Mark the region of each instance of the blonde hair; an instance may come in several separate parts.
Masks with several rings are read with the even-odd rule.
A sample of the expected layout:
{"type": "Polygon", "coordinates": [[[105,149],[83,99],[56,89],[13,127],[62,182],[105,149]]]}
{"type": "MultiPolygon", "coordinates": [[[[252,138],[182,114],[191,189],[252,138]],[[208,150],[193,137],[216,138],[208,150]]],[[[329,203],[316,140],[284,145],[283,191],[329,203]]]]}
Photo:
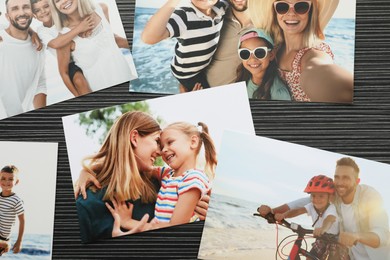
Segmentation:
{"type": "Polygon", "coordinates": [[[146,136],[161,131],[159,124],[150,116],[143,112],[136,111],[134,112],[128,112],[119,117],[110,130],[102,146],[97,154],[87,157],[83,161],[83,168],[91,173],[95,173],[98,180],[103,187],[108,187],[103,200],[110,200],[116,197],[120,202],[129,199],[134,200],[141,198],[142,203],[150,203],[156,201],[156,190],[151,180],[152,176],[147,173],[141,173],[139,172],[132,144],[130,140],[130,132],[137,129],[139,136],[146,136]],[[99,166],[97,170],[96,164],[99,166]]]}
{"type": "MultiPolygon", "coordinates": [[[[60,12],[57,8],[54,2],[56,0],[49,0],[49,2],[51,9],[52,18],[57,29],[61,30],[69,25],[68,22],[67,15],[60,12]]],[[[78,12],[81,18],[83,18],[88,15],[92,14],[95,10],[96,7],[95,7],[94,3],[90,0],[75,0],[73,1],[78,1],[78,12]]]]}
{"type": "Polygon", "coordinates": [[[199,122],[198,124],[201,128],[201,130],[198,130],[197,126],[191,124],[186,122],[177,122],[171,124],[166,127],[163,131],[169,129],[174,129],[182,132],[189,137],[195,135],[199,137],[199,144],[196,150],[196,155],[199,154],[203,144],[204,145],[205,157],[206,163],[204,171],[211,181],[215,175],[215,168],[217,164],[217,158],[215,146],[213,140],[209,134],[208,127],[205,123],[199,122]]]}
{"type": "MultiPolygon", "coordinates": [[[[248,0],[248,6],[249,14],[253,23],[256,28],[260,28],[265,30],[273,38],[275,45],[283,44],[285,40],[284,37],[283,31],[279,25],[277,19],[277,15],[274,9],[274,5],[273,3],[277,0],[248,0]]],[[[319,22],[319,6],[317,0],[311,0],[312,3],[311,8],[308,14],[309,16],[309,21],[304,31],[303,40],[303,44],[307,47],[313,47],[325,38],[319,22]]]]}

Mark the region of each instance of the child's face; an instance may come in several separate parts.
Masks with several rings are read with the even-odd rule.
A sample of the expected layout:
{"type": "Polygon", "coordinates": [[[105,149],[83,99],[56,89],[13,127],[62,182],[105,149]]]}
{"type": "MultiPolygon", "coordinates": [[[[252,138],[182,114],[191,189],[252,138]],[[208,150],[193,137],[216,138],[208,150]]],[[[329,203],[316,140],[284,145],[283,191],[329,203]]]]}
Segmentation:
{"type": "Polygon", "coordinates": [[[173,128],[169,128],[162,131],[161,138],[161,151],[163,160],[173,169],[178,169],[191,158],[194,156],[195,152],[194,152],[197,146],[193,139],[182,132],[173,128]]]}
{"type": "Polygon", "coordinates": [[[316,209],[320,211],[321,211],[325,210],[329,202],[329,197],[331,196],[327,193],[321,192],[315,192],[311,193],[311,201],[316,209]]]}
{"type": "MultiPolygon", "coordinates": [[[[269,65],[270,61],[273,60],[274,56],[272,51],[268,51],[267,55],[265,58],[261,59],[256,58],[253,54],[251,54],[248,60],[242,60],[242,61],[244,68],[248,70],[253,76],[260,75],[264,74],[269,65]]],[[[258,38],[251,38],[242,42],[240,48],[244,48],[248,49],[252,51],[258,47],[264,47],[268,48],[266,43],[264,39],[258,38]]]]}
{"type": "Polygon", "coordinates": [[[219,0],[191,0],[191,3],[200,10],[203,11],[208,10],[214,6],[218,1],[219,0]]]}
{"type": "Polygon", "coordinates": [[[34,4],[33,3],[32,9],[34,16],[37,19],[43,23],[50,23],[52,20],[50,6],[47,0],[41,0],[34,4]]]}
{"type": "Polygon", "coordinates": [[[12,191],[13,187],[17,184],[18,180],[17,176],[13,173],[1,172],[0,175],[0,186],[3,192],[9,191],[8,192],[12,191]]]}

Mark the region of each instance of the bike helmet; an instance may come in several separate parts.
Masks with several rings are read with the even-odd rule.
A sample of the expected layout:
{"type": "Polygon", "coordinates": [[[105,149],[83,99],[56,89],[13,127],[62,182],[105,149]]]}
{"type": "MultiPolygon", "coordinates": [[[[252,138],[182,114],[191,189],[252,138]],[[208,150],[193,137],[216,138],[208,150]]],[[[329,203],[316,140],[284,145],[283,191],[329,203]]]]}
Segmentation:
{"type": "Polygon", "coordinates": [[[335,192],[333,180],[330,178],[324,175],[319,175],[311,178],[304,191],[304,192],[308,193],[317,192],[321,192],[333,194],[335,192]]]}

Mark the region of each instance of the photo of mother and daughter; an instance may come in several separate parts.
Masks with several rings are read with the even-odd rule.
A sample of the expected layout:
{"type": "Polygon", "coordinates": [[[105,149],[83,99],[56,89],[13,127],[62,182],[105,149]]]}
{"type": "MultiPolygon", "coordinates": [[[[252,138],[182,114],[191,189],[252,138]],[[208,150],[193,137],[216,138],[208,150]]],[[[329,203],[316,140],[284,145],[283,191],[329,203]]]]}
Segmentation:
{"type": "MultiPolygon", "coordinates": [[[[241,81],[247,82],[248,97],[264,100],[288,100],[299,101],[349,103],[353,102],[353,73],[334,61],[335,56],[331,47],[325,40],[325,29],[339,5],[339,0],[245,0],[241,1],[229,0],[221,0],[205,1],[191,0],[188,6],[182,7],[179,0],[167,0],[147,22],[140,37],[144,43],[153,45],[169,38],[177,38],[170,67],[173,75],[179,82],[180,92],[184,92],[219,86],[241,81]]],[[[134,86],[133,91],[143,90],[134,86]]],[[[139,62],[135,54],[135,63],[139,62]]],[[[143,70],[141,65],[139,73],[143,70]]]]}
{"type": "Polygon", "coordinates": [[[120,116],[112,126],[100,149],[96,154],[86,157],[83,162],[83,168],[75,188],[76,204],[79,217],[82,242],[89,242],[101,238],[113,237],[122,235],[197,221],[205,218],[207,208],[208,197],[203,201],[199,201],[211,190],[210,182],[213,178],[217,162],[215,146],[205,123],[199,122],[197,126],[184,122],[173,123],[161,130],[159,123],[147,113],[138,111],[129,111],[120,116]],[[197,169],[197,160],[201,149],[204,149],[205,163],[204,169],[197,169]],[[156,159],[161,156],[166,166],[155,166],[156,159]],[[122,229],[129,230],[123,233],[122,229]]]}

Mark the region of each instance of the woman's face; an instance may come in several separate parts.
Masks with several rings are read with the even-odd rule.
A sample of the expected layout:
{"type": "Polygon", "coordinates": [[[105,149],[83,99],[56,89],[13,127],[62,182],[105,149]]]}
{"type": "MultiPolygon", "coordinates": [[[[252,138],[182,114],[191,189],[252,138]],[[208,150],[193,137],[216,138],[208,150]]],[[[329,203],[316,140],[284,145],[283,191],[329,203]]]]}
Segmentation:
{"type": "MultiPolygon", "coordinates": [[[[244,68],[248,70],[253,76],[259,75],[264,73],[268,67],[271,60],[273,59],[272,54],[269,50],[265,58],[261,59],[256,58],[253,53],[250,56],[248,60],[242,60],[242,61],[244,68]]],[[[252,51],[258,47],[264,47],[268,48],[266,43],[264,39],[258,38],[251,38],[242,42],[240,48],[244,48],[248,49],[252,51]]]]}
{"type": "MultiPolygon", "coordinates": [[[[304,14],[298,14],[294,9],[294,7],[290,6],[289,10],[284,14],[280,14],[276,12],[274,7],[274,11],[276,14],[277,20],[279,25],[285,34],[298,34],[303,32],[308,24],[309,20],[309,15],[310,11],[309,11],[304,14]]],[[[302,0],[289,0],[287,1],[274,1],[277,2],[286,2],[291,4],[295,4],[298,2],[302,2],[302,0]]]]}
{"type": "Polygon", "coordinates": [[[160,131],[144,136],[137,135],[136,140],[136,146],[134,149],[135,156],[137,163],[138,168],[140,172],[147,171],[151,170],[155,162],[157,157],[160,156],[160,131]]]}
{"type": "Polygon", "coordinates": [[[78,1],[80,0],[52,0],[54,3],[56,7],[59,12],[68,15],[73,13],[77,10],[78,6],[78,1]]]}

